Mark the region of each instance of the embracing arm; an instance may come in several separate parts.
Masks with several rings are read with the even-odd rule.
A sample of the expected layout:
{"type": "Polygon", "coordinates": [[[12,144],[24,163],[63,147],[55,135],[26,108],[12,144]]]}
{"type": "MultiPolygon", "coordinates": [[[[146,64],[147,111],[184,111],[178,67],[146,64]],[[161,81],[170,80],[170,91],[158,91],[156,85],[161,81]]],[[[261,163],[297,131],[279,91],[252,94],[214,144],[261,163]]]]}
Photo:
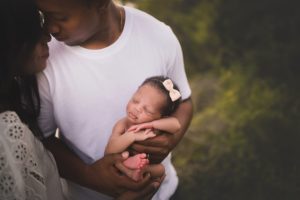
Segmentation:
{"type": "MultiPolygon", "coordinates": [[[[180,141],[183,135],[184,135],[188,128],[190,124],[193,114],[193,107],[191,98],[189,98],[185,100],[179,105],[179,107],[175,113],[172,115],[176,118],[177,118],[181,126],[180,132],[178,132],[177,137],[177,142],[176,144],[180,141]]],[[[174,148],[176,146],[175,144],[174,148]]]]}
{"type": "Polygon", "coordinates": [[[124,119],[119,121],[118,122],[113,129],[112,134],[108,143],[105,150],[105,154],[115,153],[119,153],[126,150],[133,142],[137,141],[141,141],[151,137],[154,137],[155,135],[152,131],[148,130],[142,130],[138,132],[130,131],[125,131],[126,128],[124,124],[125,124],[124,119]]]}
{"type": "Polygon", "coordinates": [[[163,119],[153,121],[153,128],[156,129],[164,131],[171,133],[177,133],[181,128],[181,124],[180,124],[178,119],[174,117],[170,117],[166,118],[161,118],[163,119]]]}
{"type": "Polygon", "coordinates": [[[132,131],[136,132],[141,130],[144,129],[155,129],[171,133],[176,133],[181,130],[181,126],[178,119],[174,117],[165,117],[167,118],[163,118],[149,122],[144,123],[132,126],[133,127],[130,127],[128,131],[132,131]]]}
{"type": "MultiPolygon", "coordinates": [[[[132,195],[138,198],[144,192],[155,191],[158,187],[153,187],[161,184],[150,180],[150,176],[145,176],[141,182],[136,182],[125,176],[120,174],[119,170],[120,170],[125,174],[122,170],[115,167],[118,165],[122,165],[123,161],[127,159],[128,156],[122,156],[119,154],[106,155],[91,165],[86,164],[59,139],[54,137],[54,135],[50,136],[47,134],[43,134],[48,137],[43,142],[46,147],[52,152],[56,161],[60,175],[65,178],[70,180],[78,184],[115,197],[121,194],[126,196],[128,195],[132,195]]],[[[49,133],[57,128],[55,123],[53,101],[49,84],[50,82],[43,72],[38,75],[39,85],[39,91],[41,103],[41,109],[39,119],[39,125],[44,133],[49,133]]]]}
{"type": "Polygon", "coordinates": [[[125,176],[120,175],[119,170],[114,166],[122,162],[129,156],[122,154],[123,155],[117,154],[107,155],[102,158],[91,165],[87,165],[72,152],[60,139],[50,136],[43,141],[44,145],[51,151],[55,158],[58,168],[60,175],[65,178],[86,187],[96,190],[105,194],[113,196],[117,196],[124,192],[128,190],[137,190],[142,189],[146,186],[152,185],[149,180],[151,178],[149,177],[144,178],[141,182],[137,183],[125,176]]]}
{"type": "Polygon", "coordinates": [[[61,140],[57,138],[53,135],[52,135],[42,141],[45,147],[49,150],[50,150],[54,157],[56,161],[59,172],[59,174],[63,177],[67,179],[81,184],[82,185],[89,185],[84,174],[88,171],[88,166],[67,147],[61,140]],[[78,173],[76,172],[80,171],[83,173],[78,173]],[[72,162],[72,166],[68,166],[71,164],[72,162]]]}

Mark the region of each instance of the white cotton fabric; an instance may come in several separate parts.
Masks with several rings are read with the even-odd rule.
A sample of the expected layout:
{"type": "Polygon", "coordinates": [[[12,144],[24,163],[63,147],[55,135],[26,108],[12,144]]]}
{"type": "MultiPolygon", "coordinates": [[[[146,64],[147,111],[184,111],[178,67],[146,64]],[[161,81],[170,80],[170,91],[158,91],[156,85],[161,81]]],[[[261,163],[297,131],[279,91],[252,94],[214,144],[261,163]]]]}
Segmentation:
{"type": "Polygon", "coordinates": [[[59,177],[54,158],[51,153],[44,149],[42,144],[20,120],[16,113],[8,111],[6,112],[0,113],[0,200],[54,200],[64,200],[59,177]]]}
{"type": "MultiPolygon", "coordinates": [[[[79,46],[70,47],[53,39],[50,43],[50,56],[46,70],[39,75],[39,87],[42,103],[40,125],[46,137],[50,136],[58,127],[63,134],[62,137],[69,147],[75,151],[85,162],[90,164],[103,157],[105,148],[111,134],[112,128],[117,121],[125,116],[125,109],[127,103],[140,84],[148,77],[162,75],[170,77],[179,87],[183,99],[189,98],[191,91],[185,73],[181,48],[179,42],[169,27],[147,14],[134,8],[124,7],[126,15],[125,25],[123,31],[118,40],[108,47],[97,50],[86,49],[79,46]]],[[[174,192],[178,183],[176,172],[171,163],[171,154],[164,160],[167,176],[163,184],[153,199],[167,200],[174,192]]],[[[95,192],[79,186],[73,183],[69,183],[69,193],[74,200],[92,199],[111,199],[95,192]]]]}

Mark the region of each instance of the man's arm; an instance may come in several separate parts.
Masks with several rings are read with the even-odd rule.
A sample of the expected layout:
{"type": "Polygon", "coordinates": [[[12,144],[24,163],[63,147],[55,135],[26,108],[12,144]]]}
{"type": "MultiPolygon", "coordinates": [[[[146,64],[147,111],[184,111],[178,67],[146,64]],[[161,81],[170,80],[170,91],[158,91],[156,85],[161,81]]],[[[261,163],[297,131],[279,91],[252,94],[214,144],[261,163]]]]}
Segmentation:
{"type": "MultiPolygon", "coordinates": [[[[61,176],[83,186],[90,188],[108,195],[116,197],[117,196],[125,191],[125,194],[130,194],[134,193],[134,196],[138,198],[140,194],[144,194],[151,190],[153,184],[157,183],[150,179],[150,177],[145,176],[141,182],[136,182],[125,176],[122,176],[116,168],[117,163],[121,164],[127,157],[123,159],[120,154],[106,155],[101,159],[91,165],[87,165],[80,159],[60,140],[52,136],[51,136],[44,140],[45,146],[51,151],[54,156],[61,176]]],[[[41,109],[39,119],[39,124],[45,136],[51,135],[51,131],[55,130],[57,126],[55,125],[54,111],[49,81],[45,75],[45,73],[41,73],[38,75],[39,85],[39,91],[41,102],[41,109]]]]}
{"type": "Polygon", "coordinates": [[[177,133],[173,134],[165,132],[153,138],[148,139],[144,141],[134,143],[131,147],[135,152],[142,152],[150,154],[150,162],[153,163],[159,163],[168,155],[170,151],[174,149],[176,145],[177,145],[184,135],[191,121],[193,113],[193,109],[192,102],[190,98],[184,100],[179,106],[177,110],[172,116],[177,118],[179,122],[181,125],[181,129],[177,133]]]}
{"type": "Polygon", "coordinates": [[[72,152],[60,139],[51,136],[43,141],[43,142],[47,149],[51,151],[55,158],[58,168],[60,175],[65,178],[81,185],[95,190],[108,195],[116,197],[128,190],[134,191],[139,190],[144,191],[144,187],[149,189],[149,185],[153,185],[154,181],[150,180],[150,175],[146,176],[142,181],[138,182],[133,181],[127,177],[121,174],[115,166],[117,163],[121,163],[129,156],[123,156],[119,154],[115,154],[107,155],[102,158],[91,165],[87,165],[72,152]]]}

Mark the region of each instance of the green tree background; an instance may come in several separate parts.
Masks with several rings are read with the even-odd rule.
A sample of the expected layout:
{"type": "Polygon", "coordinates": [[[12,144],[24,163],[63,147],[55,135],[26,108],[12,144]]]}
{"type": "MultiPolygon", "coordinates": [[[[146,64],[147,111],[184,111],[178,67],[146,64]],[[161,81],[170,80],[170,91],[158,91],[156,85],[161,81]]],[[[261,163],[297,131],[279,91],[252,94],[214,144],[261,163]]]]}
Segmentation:
{"type": "Polygon", "coordinates": [[[192,97],[195,109],[195,113],[190,127],[182,142],[178,145],[173,153],[173,160],[180,178],[180,185],[175,199],[222,200],[300,200],[300,74],[298,69],[300,61],[300,19],[299,4],[297,0],[254,0],[250,1],[228,0],[134,0],[136,6],[170,25],[182,44],[186,67],[193,93],[192,97]]]}

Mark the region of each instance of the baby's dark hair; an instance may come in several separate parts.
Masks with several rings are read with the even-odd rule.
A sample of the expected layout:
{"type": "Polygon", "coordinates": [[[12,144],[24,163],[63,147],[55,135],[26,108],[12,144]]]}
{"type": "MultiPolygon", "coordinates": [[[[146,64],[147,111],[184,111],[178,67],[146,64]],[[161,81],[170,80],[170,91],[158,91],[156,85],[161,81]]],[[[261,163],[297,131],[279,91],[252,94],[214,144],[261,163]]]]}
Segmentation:
{"type": "MultiPolygon", "coordinates": [[[[174,101],[172,101],[168,91],[163,84],[164,81],[169,79],[172,80],[168,77],[160,76],[154,76],[146,79],[141,85],[142,86],[147,84],[151,86],[160,90],[166,97],[167,101],[164,107],[162,108],[161,113],[162,116],[169,116],[176,111],[181,101],[181,97],[174,101]]],[[[172,81],[174,86],[173,88],[179,91],[178,86],[172,81]]]]}

